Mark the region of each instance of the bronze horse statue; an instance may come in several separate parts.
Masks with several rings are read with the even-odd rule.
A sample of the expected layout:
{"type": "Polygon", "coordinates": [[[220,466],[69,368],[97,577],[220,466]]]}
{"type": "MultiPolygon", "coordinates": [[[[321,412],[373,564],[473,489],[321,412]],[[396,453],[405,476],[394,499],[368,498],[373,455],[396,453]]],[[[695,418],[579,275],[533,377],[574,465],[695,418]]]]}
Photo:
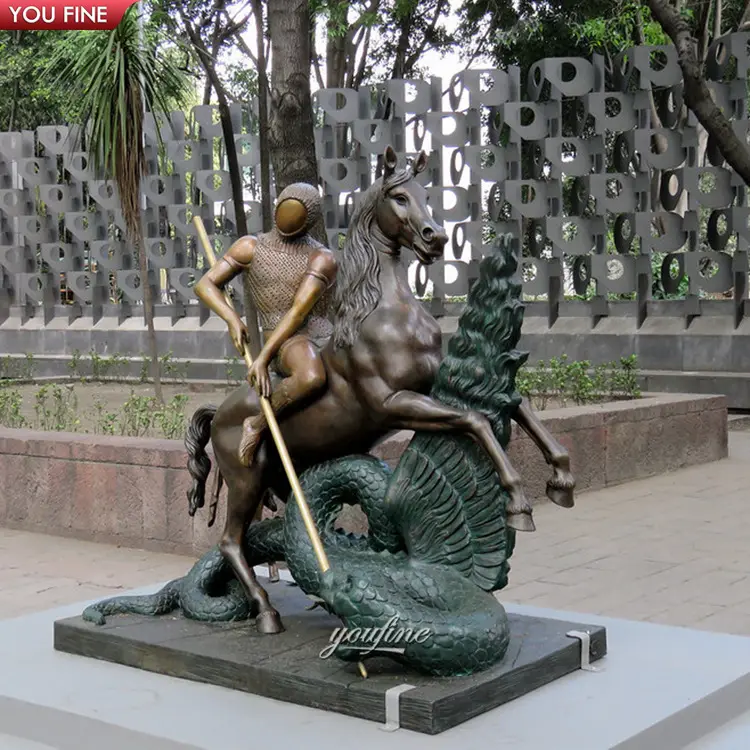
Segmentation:
{"type": "MultiPolygon", "coordinates": [[[[448,235],[428,213],[426,189],[415,179],[428,163],[423,151],[408,168],[397,169],[396,153],[388,146],[384,156],[384,174],[364,194],[354,214],[340,256],[333,303],[333,335],[321,352],[328,379],[323,394],[287,413],[280,420],[280,429],[298,472],[321,462],[353,454],[365,454],[387,435],[397,430],[456,431],[470,435],[488,455],[509,495],[508,525],[518,530],[533,531],[531,507],[523,495],[520,479],[496,438],[487,418],[478,413],[450,408],[428,397],[442,357],[441,328],[412,293],[401,257],[402,248],[411,249],[422,264],[430,264],[442,256],[448,235]]],[[[261,633],[275,633],[283,630],[280,618],[243,554],[241,545],[246,525],[253,521],[268,490],[285,499],[290,488],[274,444],[267,436],[262,440],[249,467],[242,464],[239,452],[244,420],[260,413],[258,394],[248,383],[231,393],[219,407],[200,408],[192,418],[187,441],[194,486],[188,494],[191,514],[204,504],[205,484],[211,466],[204,449],[210,437],[218,469],[228,489],[226,523],[219,547],[257,610],[256,625],[261,633]]],[[[522,406],[516,419],[539,446],[556,473],[548,485],[549,498],[561,505],[572,506],[572,487],[567,454],[522,406]]]]}

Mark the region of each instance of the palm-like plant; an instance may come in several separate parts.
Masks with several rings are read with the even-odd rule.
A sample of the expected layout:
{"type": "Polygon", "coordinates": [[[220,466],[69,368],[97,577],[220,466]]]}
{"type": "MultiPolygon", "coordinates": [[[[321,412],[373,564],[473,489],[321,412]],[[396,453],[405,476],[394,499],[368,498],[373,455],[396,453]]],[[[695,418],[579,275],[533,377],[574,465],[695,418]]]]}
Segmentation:
{"type": "Polygon", "coordinates": [[[154,322],[154,307],[152,289],[148,279],[148,264],[144,244],[141,208],[141,180],[145,172],[144,121],[146,109],[155,114],[168,114],[171,107],[181,105],[187,93],[186,79],[169,56],[158,56],[158,41],[152,32],[145,33],[138,16],[138,6],[131,6],[118,26],[110,31],[77,32],[70,38],[77,51],[73,61],[68,57],[56,80],[80,102],[81,124],[87,136],[86,145],[95,171],[116,183],[128,238],[139,258],[140,277],[156,398],[162,402],[159,361],[154,322]]]}

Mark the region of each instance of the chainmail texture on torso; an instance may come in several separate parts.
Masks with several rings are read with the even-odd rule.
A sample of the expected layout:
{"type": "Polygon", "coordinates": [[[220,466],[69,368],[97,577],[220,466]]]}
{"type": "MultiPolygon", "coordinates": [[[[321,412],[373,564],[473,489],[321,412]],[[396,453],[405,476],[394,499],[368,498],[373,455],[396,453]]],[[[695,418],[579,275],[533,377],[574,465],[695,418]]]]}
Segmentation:
{"type": "MultiPolygon", "coordinates": [[[[245,272],[263,331],[267,334],[274,330],[284,316],[292,307],[296,293],[305,275],[311,253],[323,246],[308,235],[292,240],[285,239],[274,231],[258,235],[252,260],[245,272]]],[[[329,319],[333,288],[329,288],[315,305],[296,335],[305,335],[321,348],[332,334],[333,327],[329,319]]]]}

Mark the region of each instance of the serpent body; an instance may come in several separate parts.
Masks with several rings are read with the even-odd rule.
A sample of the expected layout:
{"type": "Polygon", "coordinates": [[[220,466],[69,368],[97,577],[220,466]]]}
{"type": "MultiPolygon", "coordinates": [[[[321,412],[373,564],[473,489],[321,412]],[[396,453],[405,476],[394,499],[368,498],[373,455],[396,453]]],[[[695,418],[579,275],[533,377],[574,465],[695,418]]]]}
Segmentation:
{"type": "MultiPolygon", "coordinates": [[[[429,630],[431,636],[421,643],[404,639],[387,645],[404,648],[396,657],[417,670],[434,675],[462,675],[485,669],[504,657],[510,635],[505,610],[491,593],[507,585],[508,561],[514,547],[514,532],[506,526],[505,510],[508,499],[487,456],[467,437],[455,434],[417,432],[393,473],[381,462],[369,456],[353,456],[320,464],[304,472],[300,479],[332,568],[322,575],[295,503],[288,503],[284,519],[271,519],[250,525],[244,537],[244,551],[250,565],[285,560],[296,583],[309,595],[319,598],[327,609],[341,618],[348,629],[382,627],[395,616],[401,629],[429,630]],[[364,538],[355,538],[334,530],[334,521],[344,503],[360,505],[368,517],[371,532],[364,538]]],[[[510,419],[521,400],[515,389],[515,373],[527,356],[516,350],[523,316],[519,283],[514,277],[517,265],[507,240],[481,262],[479,279],[472,285],[465,309],[433,387],[432,396],[445,404],[479,412],[488,418],[501,446],[506,447],[510,436],[510,419]]],[[[170,583],[154,595],[142,597],[116,597],[88,607],[83,617],[96,623],[117,612],[159,614],[181,608],[186,617],[209,621],[246,619],[252,612],[217,547],[202,557],[185,577],[170,583]]],[[[361,659],[360,652],[342,645],[333,653],[343,660],[361,659]]]]}

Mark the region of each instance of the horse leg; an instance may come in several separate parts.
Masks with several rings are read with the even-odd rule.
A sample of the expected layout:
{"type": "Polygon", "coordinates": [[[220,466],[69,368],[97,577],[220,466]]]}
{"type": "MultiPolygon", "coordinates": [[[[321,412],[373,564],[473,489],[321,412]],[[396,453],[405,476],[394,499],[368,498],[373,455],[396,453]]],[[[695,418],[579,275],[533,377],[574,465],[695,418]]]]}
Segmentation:
{"type": "Polygon", "coordinates": [[[568,508],[574,505],[573,491],[575,487],[575,480],[570,468],[570,458],[568,453],[565,449],[554,437],[525,402],[522,402],[515,414],[514,419],[529,436],[541,451],[546,461],[553,469],[553,475],[547,483],[546,494],[551,501],[560,506],[568,508]]]}
{"type": "Polygon", "coordinates": [[[244,471],[242,476],[232,475],[223,471],[228,488],[226,525],[219,546],[223,556],[231,566],[250,600],[257,605],[256,627],[260,633],[273,634],[284,631],[279,614],[270,603],[267,593],[258,582],[253,569],[248,563],[242,551],[242,543],[246,527],[253,519],[260,505],[265,488],[263,484],[265,458],[260,456],[251,469],[244,471]]]}
{"type": "Polygon", "coordinates": [[[495,466],[501,481],[509,495],[510,501],[506,509],[508,526],[520,531],[533,531],[535,527],[532,518],[532,509],[523,492],[520,476],[510,462],[504,450],[497,440],[486,417],[477,412],[459,410],[444,405],[427,396],[412,391],[399,391],[388,396],[381,402],[379,410],[390,421],[389,427],[396,429],[434,431],[459,431],[468,434],[483,448],[495,466]]]}

